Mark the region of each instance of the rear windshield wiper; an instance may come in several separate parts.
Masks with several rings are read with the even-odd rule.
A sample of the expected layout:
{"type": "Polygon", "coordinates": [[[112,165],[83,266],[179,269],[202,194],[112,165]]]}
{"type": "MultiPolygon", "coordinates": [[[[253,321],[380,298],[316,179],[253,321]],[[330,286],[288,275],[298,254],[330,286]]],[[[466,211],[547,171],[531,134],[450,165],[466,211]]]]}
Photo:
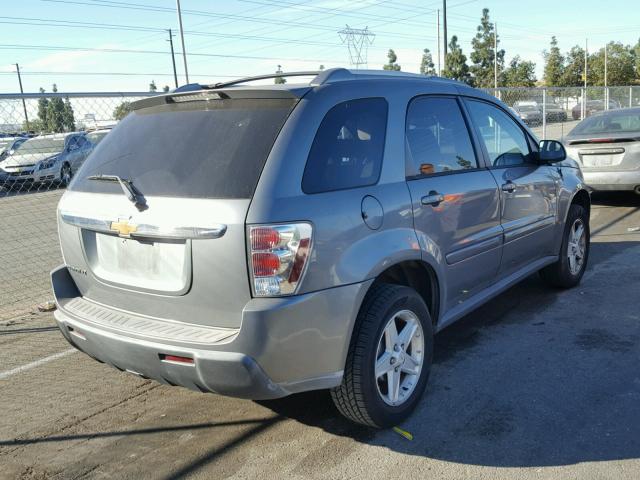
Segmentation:
{"type": "Polygon", "coordinates": [[[146,201],[143,195],[133,185],[132,181],[115,175],[109,175],[102,174],[98,175],[92,175],[86,178],[89,180],[102,181],[118,183],[126,197],[141,211],[146,209],[147,207],[146,201]]]}

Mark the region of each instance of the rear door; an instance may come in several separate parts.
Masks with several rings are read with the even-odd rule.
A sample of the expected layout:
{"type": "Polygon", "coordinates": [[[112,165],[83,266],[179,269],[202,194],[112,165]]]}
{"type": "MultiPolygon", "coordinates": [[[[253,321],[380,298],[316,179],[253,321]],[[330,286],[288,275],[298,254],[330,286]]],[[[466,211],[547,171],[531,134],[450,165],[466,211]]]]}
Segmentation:
{"type": "Polygon", "coordinates": [[[465,103],[482,145],[491,173],[500,187],[501,203],[501,223],[504,230],[504,246],[500,272],[500,276],[505,276],[544,256],[553,254],[554,227],[557,213],[557,195],[559,175],[556,169],[547,165],[540,165],[535,154],[533,142],[517,122],[498,106],[488,102],[466,98],[465,103]]]}
{"type": "Polygon", "coordinates": [[[459,102],[455,97],[443,96],[422,96],[412,100],[408,108],[406,123],[407,177],[413,205],[415,227],[423,250],[433,252],[434,256],[441,258],[445,273],[446,293],[446,309],[450,308],[464,301],[494,280],[500,263],[502,244],[498,187],[491,173],[482,166],[474,148],[459,102]]]}
{"type": "Polygon", "coordinates": [[[293,98],[231,99],[191,94],[188,101],[157,104],[132,112],[98,145],[79,170],[60,204],[60,233],[64,258],[84,298],[112,308],[173,321],[223,327],[239,327],[244,306],[250,298],[245,245],[245,218],[256,184],[276,137],[295,103],[293,98]],[[126,196],[119,182],[90,179],[102,175],[116,176],[129,181],[144,197],[146,205],[135,206],[126,196]]]}

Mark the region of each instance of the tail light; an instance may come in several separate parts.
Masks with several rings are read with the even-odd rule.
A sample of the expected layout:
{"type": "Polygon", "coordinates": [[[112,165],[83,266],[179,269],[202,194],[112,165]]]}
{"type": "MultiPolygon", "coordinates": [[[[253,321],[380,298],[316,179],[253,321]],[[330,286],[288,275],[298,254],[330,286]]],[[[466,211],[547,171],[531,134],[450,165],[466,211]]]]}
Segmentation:
{"type": "Polygon", "coordinates": [[[249,259],[253,290],[254,296],[265,297],[295,294],[303,276],[311,248],[312,226],[307,223],[290,224],[249,227],[249,259]]]}

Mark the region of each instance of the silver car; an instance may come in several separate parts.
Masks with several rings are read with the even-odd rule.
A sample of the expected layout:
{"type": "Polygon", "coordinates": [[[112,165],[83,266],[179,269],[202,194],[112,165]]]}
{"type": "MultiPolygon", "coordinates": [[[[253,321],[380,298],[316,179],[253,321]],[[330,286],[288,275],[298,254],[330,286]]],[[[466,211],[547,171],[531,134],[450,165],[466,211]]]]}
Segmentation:
{"type": "Polygon", "coordinates": [[[640,195],[640,108],[628,108],[601,112],[587,118],[578,124],[564,139],[564,145],[569,155],[580,162],[586,183],[594,190],[623,191],[634,191],[640,195]]]}
{"type": "Polygon", "coordinates": [[[0,162],[0,184],[10,187],[15,184],[57,182],[65,186],[70,182],[74,174],[92,150],[93,146],[92,142],[88,140],[83,132],[42,135],[28,139],[0,162]]]}
{"type": "Polygon", "coordinates": [[[315,73],[310,83],[250,86],[247,79],[208,86],[192,86],[132,104],[134,110],[100,143],[77,174],[57,207],[64,264],[51,273],[57,308],[55,316],[63,336],[76,348],[118,369],[170,385],[252,399],[269,399],[315,389],[329,389],[338,408],[350,420],[379,428],[397,424],[413,410],[425,389],[432,361],[434,334],[536,271],[554,287],[573,287],[580,281],[588,261],[590,199],[577,164],[567,158],[561,144],[549,140],[539,144],[532,132],[497,99],[458,82],[397,72],[333,69],[315,73]]]}

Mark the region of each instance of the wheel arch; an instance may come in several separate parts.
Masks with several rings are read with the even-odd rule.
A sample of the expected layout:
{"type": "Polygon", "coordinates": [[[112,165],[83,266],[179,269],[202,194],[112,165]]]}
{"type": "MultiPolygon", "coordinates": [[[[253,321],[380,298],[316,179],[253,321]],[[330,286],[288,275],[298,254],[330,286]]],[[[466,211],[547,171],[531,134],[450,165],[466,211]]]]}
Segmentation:
{"type": "Polygon", "coordinates": [[[404,260],[388,267],[378,275],[372,285],[379,283],[386,283],[405,286],[415,289],[423,299],[429,310],[434,325],[437,324],[440,312],[440,287],[437,274],[434,268],[426,262],[422,260],[404,260]]]}

